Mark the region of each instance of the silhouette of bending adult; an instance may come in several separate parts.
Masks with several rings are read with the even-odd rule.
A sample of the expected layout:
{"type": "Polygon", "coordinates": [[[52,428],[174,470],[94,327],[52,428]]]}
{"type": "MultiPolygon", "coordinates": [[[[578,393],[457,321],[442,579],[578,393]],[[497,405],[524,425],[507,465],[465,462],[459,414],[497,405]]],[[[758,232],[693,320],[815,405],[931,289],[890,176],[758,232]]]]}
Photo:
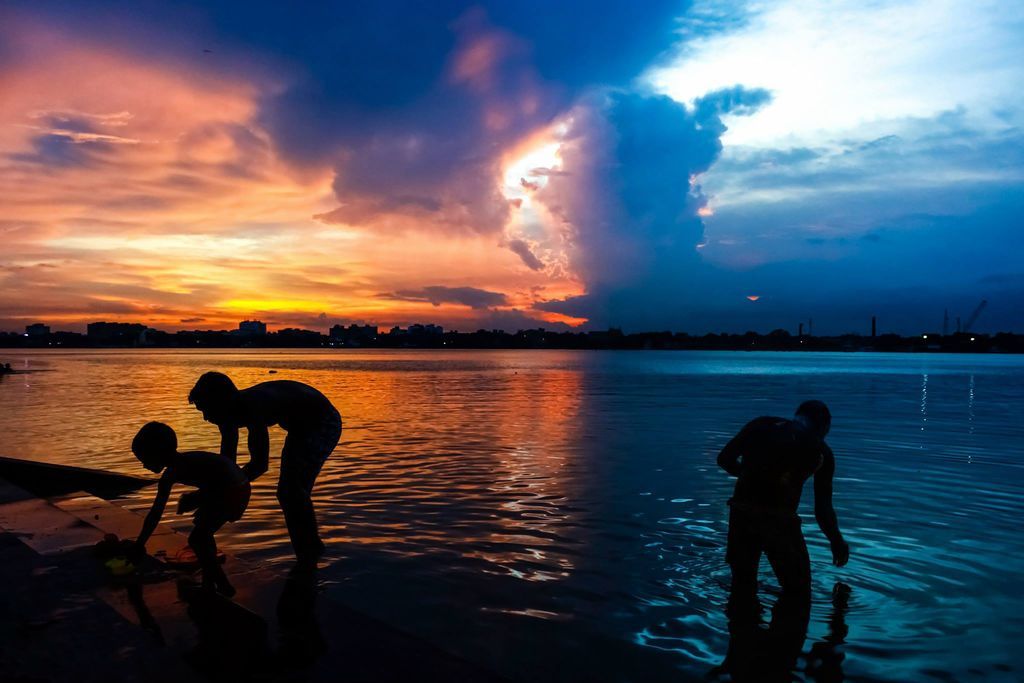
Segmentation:
{"type": "Polygon", "coordinates": [[[766,555],[785,593],[810,593],[810,562],[797,511],[804,482],[814,475],[815,517],[820,527],[830,542],[834,564],[842,567],[849,559],[849,549],[840,532],[832,501],[832,482],[835,469],[834,454],[824,440],[831,427],[831,415],[826,405],[820,401],[807,401],[800,405],[793,420],[774,417],[762,417],[752,420],[723,448],[718,457],[718,465],[737,479],[733,497],[729,500],[730,510],[726,559],[732,571],[732,598],[746,601],[756,599],[758,566],[762,552],[766,555]]]}
{"type": "Polygon", "coordinates": [[[201,376],[189,394],[189,401],[201,411],[205,420],[218,426],[221,434],[221,455],[236,460],[240,428],[246,429],[250,461],[241,468],[251,482],[267,472],[269,460],[269,426],[278,425],[287,432],[281,456],[277,496],[283,512],[292,546],[298,561],[303,564],[314,563],[325,549],[319,535],[311,495],[315,481],[324,463],[339,441],[342,429],[341,416],[328,399],[316,389],[303,383],[286,380],[267,381],[239,390],[227,376],[218,372],[208,372],[201,376]]]}

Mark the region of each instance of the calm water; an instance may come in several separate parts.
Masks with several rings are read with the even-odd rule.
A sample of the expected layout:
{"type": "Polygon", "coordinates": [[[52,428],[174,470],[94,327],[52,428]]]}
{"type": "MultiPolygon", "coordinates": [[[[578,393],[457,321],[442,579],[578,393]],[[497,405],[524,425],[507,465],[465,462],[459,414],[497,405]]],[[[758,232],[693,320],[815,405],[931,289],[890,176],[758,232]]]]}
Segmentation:
{"type": "MultiPolygon", "coordinates": [[[[315,496],[332,560],[324,575],[331,595],[465,656],[519,679],[677,680],[705,676],[721,663],[730,643],[724,607],[729,593],[724,548],[730,479],[713,465],[718,449],[750,418],[764,414],[787,415],[805,397],[825,399],[835,415],[830,442],[837,455],[836,508],[853,556],[847,568],[835,569],[812,515],[813,496],[808,489],[802,510],[814,571],[814,599],[804,654],[845,637],[839,666],[851,680],[1018,680],[1024,673],[1020,644],[1024,631],[1024,536],[1020,532],[1024,475],[1024,357],[912,355],[645,352],[232,351],[218,352],[144,351],[0,352],[0,359],[35,372],[0,379],[0,453],[142,474],[128,450],[134,431],[146,420],[161,419],[177,429],[183,447],[217,449],[217,434],[185,400],[189,388],[203,370],[222,369],[242,385],[269,379],[295,379],[316,385],[339,407],[346,422],[341,444],[324,469],[315,496]],[[851,587],[847,609],[835,609],[830,595],[837,580],[851,587]]],[[[287,562],[291,555],[273,492],[276,468],[260,481],[248,516],[224,533],[235,546],[269,562],[287,562]]],[[[146,507],[152,490],[125,501],[131,507],[146,507]]],[[[774,581],[764,575],[770,606],[774,581]]]]}

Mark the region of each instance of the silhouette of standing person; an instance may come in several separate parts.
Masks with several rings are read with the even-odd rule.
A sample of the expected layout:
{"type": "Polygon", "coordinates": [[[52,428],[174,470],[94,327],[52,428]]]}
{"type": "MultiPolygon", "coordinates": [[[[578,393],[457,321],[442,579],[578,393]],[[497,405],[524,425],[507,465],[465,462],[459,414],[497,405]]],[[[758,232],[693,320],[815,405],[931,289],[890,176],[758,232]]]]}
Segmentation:
{"type": "Polygon", "coordinates": [[[189,394],[189,401],[201,411],[205,420],[218,426],[221,433],[221,454],[233,460],[237,458],[239,429],[246,428],[250,461],[241,469],[252,482],[267,471],[269,458],[269,426],[280,425],[287,433],[282,451],[277,493],[295,555],[300,564],[313,564],[325,549],[319,535],[311,495],[315,481],[324,463],[340,439],[342,424],[340,413],[321,392],[306,384],[287,380],[266,381],[240,391],[227,376],[218,372],[207,372],[201,376],[189,394]]]}
{"type": "Polygon", "coordinates": [[[721,451],[717,460],[720,467],[737,478],[733,497],[729,500],[730,510],[726,559],[732,571],[732,599],[745,601],[756,600],[758,566],[762,552],[766,555],[785,593],[810,593],[810,566],[808,553],[797,511],[804,482],[814,475],[815,518],[831,544],[834,565],[843,566],[849,559],[849,549],[840,532],[832,501],[832,482],[835,469],[834,454],[824,440],[830,429],[831,415],[826,405],[820,401],[806,401],[798,407],[793,420],[774,417],[760,417],[749,422],[721,451]]]}

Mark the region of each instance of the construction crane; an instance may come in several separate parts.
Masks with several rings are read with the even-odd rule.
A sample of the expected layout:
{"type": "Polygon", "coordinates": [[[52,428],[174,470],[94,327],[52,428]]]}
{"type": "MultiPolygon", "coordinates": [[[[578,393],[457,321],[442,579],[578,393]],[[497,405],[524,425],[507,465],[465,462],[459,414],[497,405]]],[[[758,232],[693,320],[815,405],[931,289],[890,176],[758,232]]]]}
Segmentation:
{"type": "Polygon", "coordinates": [[[987,305],[987,300],[983,299],[974,310],[965,323],[962,329],[963,333],[969,333],[970,329],[978,318],[987,305]]]}

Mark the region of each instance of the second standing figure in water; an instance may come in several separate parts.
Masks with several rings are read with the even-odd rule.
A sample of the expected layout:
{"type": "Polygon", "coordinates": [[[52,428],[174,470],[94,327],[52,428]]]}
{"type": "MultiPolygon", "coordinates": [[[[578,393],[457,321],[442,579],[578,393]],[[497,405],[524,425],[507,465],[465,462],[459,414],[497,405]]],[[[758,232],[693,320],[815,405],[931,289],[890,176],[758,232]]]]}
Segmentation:
{"type": "Polygon", "coordinates": [[[221,455],[236,460],[240,428],[246,428],[250,460],[242,469],[251,482],[267,471],[269,459],[269,426],[280,425],[287,433],[282,451],[277,496],[283,511],[289,535],[297,560],[303,564],[314,563],[325,549],[319,535],[311,495],[314,483],[327,457],[332,453],[340,438],[342,427],[340,414],[327,398],[316,389],[303,383],[285,380],[269,381],[239,390],[228,376],[218,372],[208,372],[201,376],[189,394],[189,401],[201,411],[205,420],[219,426],[221,434],[221,455]]]}

